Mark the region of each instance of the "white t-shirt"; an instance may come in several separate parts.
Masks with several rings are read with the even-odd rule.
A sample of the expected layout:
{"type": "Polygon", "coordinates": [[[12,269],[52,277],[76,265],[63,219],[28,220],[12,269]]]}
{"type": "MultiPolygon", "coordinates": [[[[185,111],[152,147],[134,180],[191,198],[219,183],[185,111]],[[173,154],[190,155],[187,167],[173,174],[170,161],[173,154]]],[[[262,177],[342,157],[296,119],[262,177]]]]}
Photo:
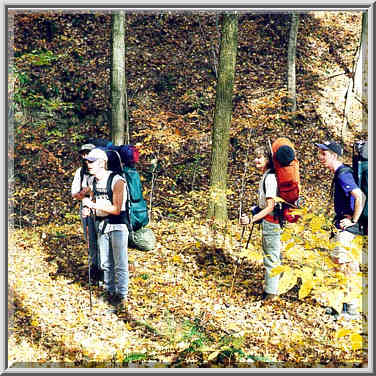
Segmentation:
{"type": "Polygon", "coordinates": [[[278,196],[278,187],[276,178],[275,173],[270,173],[270,170],[267,170],[264,174],[259,184],[259,195],[258,199],[259,201],[258,206],[263,210],[266,206],[266,198],[274,198],[278,196]],[[264,185],[265,187],[265,192],[264,189],[264,185]],[[265,185],[264,183],[265,180],[265,185]]]}
{"type": "MultiPolygon", "coordinates": [[[[97,202],[101,200],[108,201],[106,191],[107,185],[107,181],[112,171],[106,171],[106,173],[102,179],[96,181],[96,188],[98,192],[104,191],[104,195],[99,194],[96,198],[97,202]]],[[[119,175],[115,175],[113,179],[111,187],[112,191],[113,191],[115,184],[120,180],[124,181],[124,187],[123,200],[121,208],[121,211],[125,211],[126,207],[126,201],[128,197],[127,185],[124,178],[119,175]]],[[[118,230],[122,231],[128,228],[127,227],[126,224],[107,224],[104,232],[106,233],[112,231],[118,230]]],[[[96,210],[96,214],[97,218],[104,217],[108,216],[108,213],[100,210],[96,210]]],[[[89,179],[88,183],[91,190],[93,190],[93,183],[94,179],[89,179]]],[[[99,229],[101,230],[102,223],[99,229]]]]}

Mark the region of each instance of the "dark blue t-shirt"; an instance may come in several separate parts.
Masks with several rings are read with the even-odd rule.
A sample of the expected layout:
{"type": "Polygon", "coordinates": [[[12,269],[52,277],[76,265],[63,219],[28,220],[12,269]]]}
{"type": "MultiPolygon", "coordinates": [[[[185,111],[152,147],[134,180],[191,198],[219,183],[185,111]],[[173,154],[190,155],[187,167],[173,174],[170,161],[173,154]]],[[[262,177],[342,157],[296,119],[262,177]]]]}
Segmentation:
{"type": "MultiPolygon", "coordinates": [[[[352,215],[354,211],[354,206],[355,200],[351,193],[354,189],[359,188],[354,179],[353,175],[351,171],[340,172],[340,174],[334,178],[334,208],[336,215],[336,219],[341,219],[347,214],[352,215]]],[[[338,174],[338,169],[342,169],[345,165],[341,165],[336,171],[338,174]]]]}

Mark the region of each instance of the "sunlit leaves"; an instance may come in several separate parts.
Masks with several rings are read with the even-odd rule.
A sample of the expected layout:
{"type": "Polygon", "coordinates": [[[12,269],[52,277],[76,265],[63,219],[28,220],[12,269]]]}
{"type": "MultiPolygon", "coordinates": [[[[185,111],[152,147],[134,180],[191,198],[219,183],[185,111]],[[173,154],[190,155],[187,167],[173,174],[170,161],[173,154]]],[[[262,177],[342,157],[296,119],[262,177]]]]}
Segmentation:
{"type": "Polygon", "coordinates": [[[344,292],[338,289],[331,289],[326,292],[326,296],[330,307],[334,308],[337,312],[342,312],[342,309],[344,297],[344,292]]]}
{"type": "Polygon", "coordinates": [[[305,280],[302,284],[299,290],[299,294],[298,295],[299,299],[303,299],[309,295],[313,287],[313,281],[311,280],[305,280]]]}
{"type": "Polygon", "coordinates": [[[284,294],[295,286],[297,282],[297,276],[293,268],[286,268],[279,280],[278,289],[279,294],[284,294]]]}
{"type": "Polygon", "coordinates": [[[350,341],[351,346],[353,350],[358,350],[363,348],[363,340],[362,336],[358,333],[357,333],[352,330],[344,328],[341,328],[336,332],[335,337],[338,340],[343,339],[347,341],[350,341]]]}
{"type": "Polygon", "coordinates": [[[269,272],[270,277],[273,277],[279,275],[279,274],[288,270],[290,270],[290,268],[288,266],[284,265],[279,265],[275,267],[269,272]]]}
{"type": "Polygon", "coordinates": [[[311,219],[310,226],[312,232],[315,233],[320,231],[325,222],[325,220],[324,218],[319,216],[316,216],[311,219]]]}
{"type": "Polygon", "coordinates": [[[239,255],[239,257],[246,257],[249,261],[258,262],[262,261],[263,259],[263,255],[259,252],[258,252],[253,249],[244,249],[239,255]]]}

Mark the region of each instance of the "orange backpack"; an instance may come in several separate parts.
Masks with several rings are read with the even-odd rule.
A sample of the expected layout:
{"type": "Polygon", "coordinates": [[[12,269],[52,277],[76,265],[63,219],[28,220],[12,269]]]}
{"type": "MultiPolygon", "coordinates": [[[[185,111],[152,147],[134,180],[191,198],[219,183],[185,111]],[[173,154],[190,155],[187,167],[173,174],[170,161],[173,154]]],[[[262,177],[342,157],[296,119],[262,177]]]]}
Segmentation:
{"type": "Polygon", "coordinates": [[[300,191],[300,186],[299,163],[296,157],[295,149],[293,143],[287,138],[282,137],[275,140],[271,146],[273,162],[275,172],[278,186],[278,196],[290,205],[283,205],[283,217],[289,222],[295,222],[298,220],[299,216],[289,214],[293,208],[298,206],[298,202],[300,191]]]}

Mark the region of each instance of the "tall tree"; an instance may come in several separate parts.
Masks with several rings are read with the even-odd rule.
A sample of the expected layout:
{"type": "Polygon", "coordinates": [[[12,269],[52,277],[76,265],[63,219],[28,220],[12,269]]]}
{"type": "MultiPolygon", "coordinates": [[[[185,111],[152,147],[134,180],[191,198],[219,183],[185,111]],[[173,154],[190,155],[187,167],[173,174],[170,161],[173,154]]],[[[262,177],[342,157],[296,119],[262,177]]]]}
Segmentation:
{"type": "Polygon", "coordinates": [[[214,120],[214,124],[212,132],[211,171],[210,176],[210,193],[208,215],[211,218],[215,218],[216,223],[225,223],[227,219],[227,203],[226,199],[227,181],[228,152],[229,146],[229,131],[232,114],[232,104],[233,90],[237,49],[238,31],[238,18],[237,14],[232,12],[223,14],[222,23],[222,30],[219,61],[214,120]]]}
{"type": "Polygon", "coordinates": [[[299,20],[299,15],[294,11],[291,16],[291,23],[289,36],[288,53],[288,101],[290,105],[290,111],[295,113],[296,109],[296,53],[297,39],[299,20]]]}
{"type": "Polygon", "coordinates": [[[345,95],[345,103],[343,113],[342,138],[346,141],[348,126],[348,114],[350,111],[353,98],[361,102],[362,106],[362,125],[361,123],[362,130],[367,130],[368,122],[368,95],[367,97],[368,89],[368,12],[362,12],[362,27],[358,46],[354,54],[352,69],[348,82],[348,86],[345,95]],[[358,95],[361,90],[361,100],[358,95]]]}
{"type": "Polygon", "coordinates": [[[361,47],[362,69],[362,78],[361,82],[362,92],[361,100],[362,104],[362,130],[368,130],[368,11],[364,11],[362,14],[362,22],[361,43],[361,47]]]}
{"type": "Polygon", "coordinates": [[[125,65],[125,16],[124,11],[117,11],[112,16],[112,63],[111,86],[112,123],[112,140],[115,145],[119,145],[124,144],[124,141],[129,144],[129,131],[128,126],[125,128],[125,120],[127,116],[126,109],[126,88],[125,65]]]}

